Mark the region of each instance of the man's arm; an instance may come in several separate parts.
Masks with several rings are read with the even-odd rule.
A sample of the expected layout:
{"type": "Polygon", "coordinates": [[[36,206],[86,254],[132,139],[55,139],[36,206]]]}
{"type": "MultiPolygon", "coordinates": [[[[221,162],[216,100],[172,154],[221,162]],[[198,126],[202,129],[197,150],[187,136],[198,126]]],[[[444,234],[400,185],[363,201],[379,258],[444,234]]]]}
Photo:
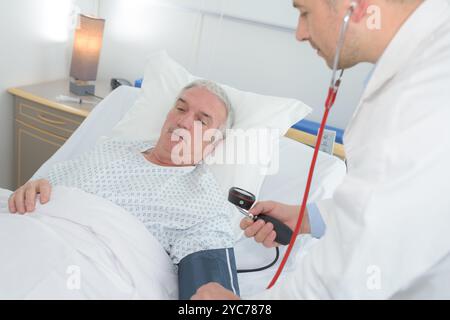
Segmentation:
{"type": "Polygon", "coordinates": [[[233,248],[225,248],[221,249],[214,249],[195,252],[183,258],[178,265],[178,276],[179,300],[187,300],[196,294],[197,290],[205,284],[210,283],[215,283],[217,287],[223,288],[225,290],[229,290],[232,295],[239,295],[239,288],[235,258],[233,248]]]}

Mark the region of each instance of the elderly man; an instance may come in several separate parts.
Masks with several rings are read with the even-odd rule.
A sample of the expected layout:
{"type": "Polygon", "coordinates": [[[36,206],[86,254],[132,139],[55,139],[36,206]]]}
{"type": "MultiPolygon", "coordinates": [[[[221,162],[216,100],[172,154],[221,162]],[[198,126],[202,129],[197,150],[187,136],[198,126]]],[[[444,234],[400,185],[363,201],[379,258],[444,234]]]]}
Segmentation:
{"type": "Polygon", "coordinates": [[[194,294],[198,287],[210,281],[218,282],[239,295],[234,256],[230,209],[215,179],[205,166],[199,163],[214,147],[220,139],[221,133],[233,124],[233,111],[225,91],[213,82],[202,80],[190,84],[183,89],[167,116],[158,141],[154,144],[149,141],[130,141],[113,140],[104,142],[92,151],[76,159],[55,164],[47,176],[35,181],[31,181],[16,191],[9,199],[9,212],[22,214],[34,211],[38,193],[42,205],[51,200],[51,187],[59,185],[78,188],[106,199],[125,209],[138,218],[159,241],[170,256],[174,264],[178,265],[179,279],[179,299],[188,299],[194,294]],[[216,137],[216,139],[191,139],[198,133],[202,136],[209,130],[220,131],[208,136],[216,137]]]}
{"type": "MultiPolygon", "coordinates": [[[[329,66],[333,64],[339,32],[344,16],[353,11],[338,67],[345,69],[362,62],[377,64],[344,137],[348,169],[348,174],[332,198],[309,206],[300,232],[316,233],[320,229],[323,236],[300,261],[297,270],[281,279],[270,289],[251,297],[255,299],[325,299],[450,298],[450,201],[447,193],[450,188],[450,127],[448,123],[450,116],[450,1],[444,0],[294,0],[294,5],[300,12],[297,40],[308,41],[329,66]]],[[[292,227],[297,223],[299,207],[272,202],[264,202],[256,205],[250,213],[257,214],[263,213],[276,217],[292,227]]],[[[269,247],[274,246],[275,233],[272,225],[244,220],[241,225],[247,235],[269,247]]],[[[194,298],[219,299],[237,297],[215,284],[208,284],[200,289],[194,298]]]]}

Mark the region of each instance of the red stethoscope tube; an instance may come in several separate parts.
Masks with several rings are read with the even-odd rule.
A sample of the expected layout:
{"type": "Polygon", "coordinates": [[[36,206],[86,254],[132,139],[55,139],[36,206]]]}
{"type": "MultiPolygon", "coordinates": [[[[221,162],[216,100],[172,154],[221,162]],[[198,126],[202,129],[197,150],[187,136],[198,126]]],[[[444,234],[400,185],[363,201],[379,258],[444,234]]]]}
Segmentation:
{"type": "Polygon", "coordinates": [[[334,87],[329,88],[328,94],[325,106],[325,110],[319,131],[311,164],[307,182],[305,190],[301,207],[299,213],[299,217],[293,233],[294,235],[291,239],[282,261],[275,275],[266,289],[270,289],[275,284],[284,268],[285,265],[288,259],[296,240],[296,236],[294,236],[299,234],[300,229],[303,219],[311,186],[318,155],[326,123],[328,118],[329,112],[334,104],[340,84],[340,78],[336,83],[334,87]]]}
{"type": "Polygon", "coordinates": [[[310,190],[315,167],[326,123],[328,118],[329,112],[334,104],[337,94],[340,83],[340,80],[338,80],[335,86],[330,88],[328,92],[328,96],[326,101],[325,110],[319,131],[313,157],[311,164],[302,204],[300,209],[299,216],[297,223],[295,227],[294,232],[282,261],[275,275],[267,288],[268,290],[275,284],[281,273],[287,261],[296,239],[295,235],[299,234],[300,229],[303,219],[310,190]]]}
{"type": "Polygon", "coordinates": [[[320,127],[311,164],[307,182],[299,214],[298,220],[289,244],[282,261],[277,271],[267,288],[268,289],[272,288],[278,279],[288,259],[296,240],[296,237],[299,233],[303,219],[310,190],[315,167],[325,127],[329,113],[336,99],[337,93],[341,83],[341,80],[344,70],[341,71],[339,79],[335,81],[339,63],[340,61],[340,56],[344,43],[346,33],[349,25],[350,19],[355,9],[358,5],[356,1],[352,1],[350,8],[344,17],[340,32],[333,65],[333,73],[330,87],[328,91],[328,95],[325,104],[325,110],[320,127]]]}

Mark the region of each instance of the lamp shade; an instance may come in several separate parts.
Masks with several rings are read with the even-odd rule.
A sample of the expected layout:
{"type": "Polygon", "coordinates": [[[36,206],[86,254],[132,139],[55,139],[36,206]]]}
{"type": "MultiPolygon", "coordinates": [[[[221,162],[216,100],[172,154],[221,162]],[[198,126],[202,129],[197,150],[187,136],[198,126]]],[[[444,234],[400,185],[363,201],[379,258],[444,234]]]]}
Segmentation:
{"type": "Polygon", "coordinates": [[[98,67],[103,38],[103,33],[105,24],[105,20],[80,14],[79,27],[76,31],[75,34],[71,66],[70,75],[73,79],[81,81],[95,81],[97,77],[98,67]]]}

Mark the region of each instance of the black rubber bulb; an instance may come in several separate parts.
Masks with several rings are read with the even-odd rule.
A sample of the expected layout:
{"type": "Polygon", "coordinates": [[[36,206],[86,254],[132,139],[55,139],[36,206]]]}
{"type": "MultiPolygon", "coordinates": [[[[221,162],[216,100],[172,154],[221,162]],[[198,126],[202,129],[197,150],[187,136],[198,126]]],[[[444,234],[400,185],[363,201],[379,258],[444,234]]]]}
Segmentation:
{"type": "MultiPolygon", "coordinates": [[[[293,235],[293,231],[286,225],[277,219],[270,216],[263,214],[261,214],[254,217],[255,222],[256,221],[261,219],[267,223],[269,222],[273,224],[276,235],[275,241],[282,245],[288,245],[293,235]]],[[[234,187],[230,188],[228,198],[229,202],[247,211],[251,208],[256,200],[256,197],[251,193],[245,190],[238,188],[234,187]]]]}

